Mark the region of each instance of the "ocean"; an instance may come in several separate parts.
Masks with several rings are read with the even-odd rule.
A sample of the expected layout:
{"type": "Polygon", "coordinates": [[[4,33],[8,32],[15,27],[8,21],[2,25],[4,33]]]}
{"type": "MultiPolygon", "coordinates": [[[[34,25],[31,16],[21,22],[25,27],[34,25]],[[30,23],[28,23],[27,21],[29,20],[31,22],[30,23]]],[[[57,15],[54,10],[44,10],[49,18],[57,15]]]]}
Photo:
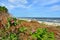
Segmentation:
{"type": "Polygon", "coordinates": [[[56,23],[60,23],[60,18],[46,18],[34,17],[18,17],[21,19],[27,19],[34,20],[46,22],[51,22],[56,23]]]}

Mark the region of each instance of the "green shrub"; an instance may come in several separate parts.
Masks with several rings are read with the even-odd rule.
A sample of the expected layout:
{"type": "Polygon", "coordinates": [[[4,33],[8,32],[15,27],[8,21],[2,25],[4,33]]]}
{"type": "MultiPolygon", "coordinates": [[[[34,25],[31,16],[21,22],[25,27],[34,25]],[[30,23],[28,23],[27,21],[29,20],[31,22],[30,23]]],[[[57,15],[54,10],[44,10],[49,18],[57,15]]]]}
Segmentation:
{"type": "Polygon", "coordinates": [[[4,6],[0,6],[0,12],[8,12],[8,9],[4,6]]]}
{"type": "Polygon", "coordinates": [[[37,38],[37,40],[55,40],[54,35],[54,33],[52,32],[48,32],[46,28],[39,28],[36,30],[37,31],[31,34],[32,38],[37,38]]]}
{"type": "Polygon", "coordinates": [[[18,36],[14,33],[10,33],[9,35],[3,36],[1,40],[18,40],[18,36]]]}
{"type": "Polygon", "coordinates": [[[18,39],[16,34],[12,33],[10,35],[10,39],[13,40],[17,40],[18,39]]]}
{"type": "Polygon", "coordinates": [[[27,30],[27,28],[26,27],[22,27],[18,29],[20,30],[18,31],[23,32],[27,30]]]}
{"type": "Polygon", "coordinates": [[[16,26],[17,24],[16,20],[17,22],[17,19],[15,18],[8,18],[8,26],[12,26],[12,25],[16,26]],[[15,20],[14,21],[14,24],[11,23],[11,19],[15,20]]]}

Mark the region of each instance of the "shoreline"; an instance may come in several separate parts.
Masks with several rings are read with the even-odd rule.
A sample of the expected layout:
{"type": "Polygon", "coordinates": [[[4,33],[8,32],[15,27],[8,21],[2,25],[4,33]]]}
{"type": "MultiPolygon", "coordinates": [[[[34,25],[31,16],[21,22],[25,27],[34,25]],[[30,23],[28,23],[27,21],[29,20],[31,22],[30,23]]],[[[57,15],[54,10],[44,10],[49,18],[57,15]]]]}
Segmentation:
{"type": "MultiPolygon", "coordinates": [[[[60,23],[48,22],[42,21],[38,21],[34,19],[34,21],[36,21],[40,23],[42,23],[46,25],[55,26],[60,26],[60,23]]],[[[25,20],[29,22],[29,21],[33,21],[30,19],[19,19],[21,20],[25,20]]]]}
{"type": "Polygon", "coordinates": [[[48,22],[38,21],[39,23],[43,23],[47,25],[54,26],[60,26],[60,23],[58,23],[48,22]]]}

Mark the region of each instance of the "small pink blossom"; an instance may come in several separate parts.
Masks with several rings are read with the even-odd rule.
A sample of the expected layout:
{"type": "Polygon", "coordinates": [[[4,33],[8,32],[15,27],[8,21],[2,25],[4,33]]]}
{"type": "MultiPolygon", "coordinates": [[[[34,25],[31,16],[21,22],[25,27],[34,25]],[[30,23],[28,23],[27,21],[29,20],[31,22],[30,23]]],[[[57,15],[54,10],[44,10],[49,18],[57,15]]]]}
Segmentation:
{"type": "Polygon", "coordinates": [[[33,33],[37,31],[33,29],[32,32],[33,33]]]}

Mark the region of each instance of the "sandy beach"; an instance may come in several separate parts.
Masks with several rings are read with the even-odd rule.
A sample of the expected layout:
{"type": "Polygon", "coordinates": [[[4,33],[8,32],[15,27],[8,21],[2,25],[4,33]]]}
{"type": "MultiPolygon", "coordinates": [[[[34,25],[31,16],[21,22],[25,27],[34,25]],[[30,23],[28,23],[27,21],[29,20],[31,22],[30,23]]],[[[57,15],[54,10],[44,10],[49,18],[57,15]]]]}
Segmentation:
{"type": "Polygon", "coordinates": [[[38,21],[39,23],[43,23],[47,25],[58,26],[60,26],[60,23],[58,23],[48,22],[38,21]]]}
{"type": "MultiPolygon", "coordinates": [[[[49,22],[39,21],[38,21],[34,19],[34,21],[36,21],[40,23],[46,24],[47,25],[56,26],[60,26],[60,23],[49,22]]],[[[22,20],[31,21],[31,19],[19,19],[22,20]]]]}

